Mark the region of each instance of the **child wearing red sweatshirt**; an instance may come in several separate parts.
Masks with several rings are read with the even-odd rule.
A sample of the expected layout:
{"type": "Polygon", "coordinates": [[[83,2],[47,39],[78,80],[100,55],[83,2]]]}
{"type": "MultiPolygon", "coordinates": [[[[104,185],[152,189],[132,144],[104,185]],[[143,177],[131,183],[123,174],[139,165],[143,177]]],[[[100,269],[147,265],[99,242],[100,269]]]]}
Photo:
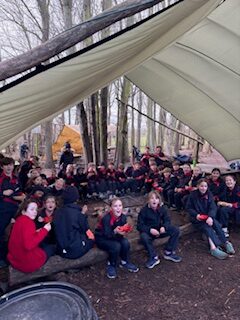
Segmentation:
{"type": "Polygon", "coordinates": [[[20,209],[21,214],[16,220],[11,233],[8,247],[9,251],[7,257],[10,263],[14,268],[18,270],[26,273],[35,271],[41,268],[45,263],[50,255],[47,249],[41,249],[40,244],[47,235],[51,228],[51,223],[46,223],[42,229],[36,230],[34,219],[36,218],[37,214],[38,205],[35,201],[30,199],[23,203],[20,209]]]}

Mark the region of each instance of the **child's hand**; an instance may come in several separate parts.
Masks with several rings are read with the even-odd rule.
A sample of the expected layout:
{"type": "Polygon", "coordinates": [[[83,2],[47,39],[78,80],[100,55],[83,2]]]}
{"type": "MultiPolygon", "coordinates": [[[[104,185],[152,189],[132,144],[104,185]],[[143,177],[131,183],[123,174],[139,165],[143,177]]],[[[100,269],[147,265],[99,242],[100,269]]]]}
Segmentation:
{"type": "Polygon", "coordinates": [[[90,239],[91,240],[95,240],[95,237],[93,233],[89,228],[86,232],[86,234],[89,240],[90,239]]]}
{"type": "Polygon", "coordinates": [[[15,192],[13,190],[9,189],[5,190],[3,192],[4,197],[5,196],[10,196],[15,192]]]}
{"type": "Polygon", "coordinates": [[[201,214],[197,214],[196,218],[198,221],[202,221],[200,215],[201,214]]]}
{"type": "Polygon", "coordinates": [[[44,220],[40,215],[37,220],[39,221],[37,222],[44,222],[44,220]]]}
{"type": "Polygon", "coordinates": [[[218,204],[220,206],[226,207],[229,206],[229,203],[222,201],[218,201],[217,205],[218,204]]]}
{"type": "Polygon", "coordinates": [[[161,227],[160,230],[160,234],[162,234],[166,232],[165,228],[163,227],[161,227]]]}
{"type": "Polygon", "coordinates": [[[155,236],[159,236],[160,235],[159,231],[153,228],[151,228],[150,231],[151,234],[155,236]]]}
{"type": "Polygon", "coordinates": [[[44,228],[49,232],[51,229],[51,225],[52,224],[48,223],[44,225],[44,228]]]}
{"type": "Polygon", "coordinates": [[[124,236],[126,233],[122,231],[121,230],[119,226],[118,226],[114,229],[114,233],[117,234],[124,236]]]}
{"type": "Polygon", "coordinates": [[[86,206],[85,204],[82,208],[82,213],[85,214],[88,210],[87,204],[86,206]]]}
{"type": "Polygon", "coordinates": [[[213,224],[213,219],[211,217],[208,217],[207,221],[206,219],[206,223],[210,226],[214,225],[213,224]]]}

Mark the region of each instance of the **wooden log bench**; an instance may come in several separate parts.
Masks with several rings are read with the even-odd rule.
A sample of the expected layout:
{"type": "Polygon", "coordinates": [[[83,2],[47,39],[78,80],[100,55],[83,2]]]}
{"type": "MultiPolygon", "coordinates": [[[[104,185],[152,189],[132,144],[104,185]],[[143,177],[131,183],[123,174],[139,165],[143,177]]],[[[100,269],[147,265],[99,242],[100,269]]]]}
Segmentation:
{"type": "MultiPolygon", "coordinates": [[[[107,254],[103,251],[97,248],[93,248],[86,254],[82,257],[77,259],[66,259],[56,255],[50,258],[44,266],[37,271],[32,273],[24,273],[17,270],[10,266],[9,267],[9,274],[8,283],[10,287],[34,280],[39,278],[43,278],[57,273],[66,271],[72,269],[80,269],[84,267],[92,265],[107,259],[107,254]]],[[[134,237],[136,238],[129,239],[131,246],[132,252],[138,251],[143,249],[143,246],[139,242],[139,237],[134,237]]],[[[186,234],[193,233],[194,229],[191,223],[187,223],[186,225],[180,226],[181,236],[186,234]]],[[[168,241],[168,237],[162,238],[155,240],[153,245],[158,246],[162,245],[168,241]]]]}

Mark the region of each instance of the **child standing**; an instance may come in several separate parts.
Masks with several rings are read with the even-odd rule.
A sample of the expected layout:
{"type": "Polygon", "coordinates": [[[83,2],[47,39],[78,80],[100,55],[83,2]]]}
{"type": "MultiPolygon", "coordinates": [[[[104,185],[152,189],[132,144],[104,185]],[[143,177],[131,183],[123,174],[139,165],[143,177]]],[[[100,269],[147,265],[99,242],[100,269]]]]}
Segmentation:
{"type": "Polygon", "coordinates": [[[41,268],[52,254],[51,248],[50,249],[46,246],[43,250],[40,246],[40,244],[47,235],[51,228],[51,223],[46,223],[40,230],[36,230],[34,219],[36,218],[38,206],[36,202],[30,199],[23,203],[20,209],[21,215],[16,220],[11,233],[8,247],[9,251],[7,257],[11,265],[16,269],[25,273],[29,272],[33,272],[41,268]]]}
{"type": "Polygon", "coordinates": [[[97,246],[101,249],[107,252],[109,256],[108,260],[107,271],[107,278],[116,278],[117,274],[117,269],[116,271],[119,255],[121,259],[120,266],[131,272],[138,272],[139,269],[133,264],[130,261],[129,255],[130,247],[129,241],[125,237],[127,233],[127,230],[123,231],[121,227],[124,226],[128,226],[126,217],[123,213],[123,208],[122,201],[118,198],[112,198],[110,205],[110,212],[105,215],[100,221],[96,229],[95,234],[95,238],[97,246]]]}
{"type": "Polygon", "coordinates": [[[140,233],[140,239],[148,253],[149,258],[145,266],[150,269],[160,263],[160,260],[153,246],[153,241],[160,237],[170,236],[170,237],[165,247],[164,255],[164,259],[169,260],[175,262],[180,262],[182,258],[176,255],[176,250],[178,245],[179,235],[179,229],[171,224],[170,218],[166,209],[163,205],[162,199],[157,191],[151,191],[148,196],[148,202],[145,207],[142,208],[138,216],[137,229],[140,233]]]}
{"type": "Polygon", "coordinates": [[[193,225],[204,234],[207,236],[210,247],[210,251],[211,255],[219,259],[224,259],[228,257],[228,254],[234,254],[235,251],[232,245],[226,238],[219,222],[215,219],[217,211],[217,208],[212,195],[208,188],[207,179],[200,179],[197,185],[198,189],[190,193],[187,205],[187,210],[190,215],[193,225]],[[225,248],[226,252],[221,249],[222,244],[225,248]]]}

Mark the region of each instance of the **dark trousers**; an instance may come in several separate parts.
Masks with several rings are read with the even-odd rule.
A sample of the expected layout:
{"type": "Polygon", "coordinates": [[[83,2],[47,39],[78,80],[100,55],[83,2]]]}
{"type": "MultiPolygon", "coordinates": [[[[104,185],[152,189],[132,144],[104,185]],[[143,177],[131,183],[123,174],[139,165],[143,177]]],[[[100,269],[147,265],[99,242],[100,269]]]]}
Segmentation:
{"type": "Polygon", "coordinates": [[[144,179],[136,180],[135,178],[132,183],[133,192],[140,192],[142,188],[144,185],[144,179]]]}
{"type": "Polygon", "coordinates": [[[53,244],[49,244],[43,241],[40,245],[40,246],[45,252],[47,256],[47,261],[51,256],[55,255],[57,247],[57,246],[53,244]]]}
{"type": "Polygon", "coordinates": [[[222,226],[223,227],[228,227],[230,217],[231,218],[232,218],[238,226],[239,224],[240,226],[240,210],[239,208],[221,207],[218,210],[218,219],[222,226]]]}
{"type": "Polygon", "coordinates": [[[116,181],[108,180],[107,183],[107,190],[114,194],[115,194],[117,187],[117,183],[116,181]]]}
{"type": "Polygon", "coordinates": [[[99,183],[95,181],[89,181],[88,184],[88,191],[91,196],[93,193],[98,193],[99,191],[99,183]]]}
{"type": "Polygon", "coordinates": [[[118,191],[125,192],[126,192],[129,186],[129,184],[127,180],[123,182],[119,181],[117,183],[117,187],[118,191]]]}
{"type": "Polygon", "coordinates": [[[214,225],[210,226],[205,222],[200,222],[194,223],[195,227],[199,230],[209,238],[212,240],[216,247],[217,246],[227,243],[226,242],[227,240],[222,229],[222,227],[220,223],[215,219],[213,219],[213,224],[214,225]]]}
{"type": "Polygon", "coordinates": [[[103,193],[107,192],[107,184],[106,180],[102,179],[100,179],[99,184],[99,192],[103,193]]]}
{"type": "Polygon", "coordinates": [[[172,252],[176,250],[178,245],[179,237],[180,233],[179,228],[170,225],[170,226],[166,228],[166,232],[158,237],[148,234],[144,232],[140,234],[140,240],[142,244],[143,244],[150,258],[157,256],[156,252],[153,246],[153,241],[158,238],[161,238],[169,236],[169,240],[165,246],[165,250],[168,251],[172,252]]]}
{"type": "Polygon", "coordinates": [[[174,202],[176,206],[177,210],[181,210],[183,208],[183,204],[182,199],[185,195],[186,194],[181,192],[177,193],[178,192],[174,193],[174,202]]]}
{"type": "Polygon", "coordinates": [[[4,238],[5,234],[5,231],[11,220],[15,215],[17,211],[18,208],[19,207],[11,203],[4,202],[0,202],[0,260],[4,259],[6,258],[7,250],[7,243],[6,243],[4,238]]]}
{"type": "Polygon", "coordinates": [[[109,256],[109,261],[112,266],[117,266],[118,259],[119,257],[123,260],[128,262],[129,260],[129,256],[130,246],[129,241],[125,238],[123,237],[116,240],[113,240],[107,239],[103,237],[96,236],[96,243],[99,248],[107,252],[109,256]]]}
{"type": "Polygon", "coordinates": [[[171,208],[174,203],[175,205],[174,198],[174,191],[175,190],[171,189],[167,191],[167,196],[169,208],[170,206],[171,208]]]}

